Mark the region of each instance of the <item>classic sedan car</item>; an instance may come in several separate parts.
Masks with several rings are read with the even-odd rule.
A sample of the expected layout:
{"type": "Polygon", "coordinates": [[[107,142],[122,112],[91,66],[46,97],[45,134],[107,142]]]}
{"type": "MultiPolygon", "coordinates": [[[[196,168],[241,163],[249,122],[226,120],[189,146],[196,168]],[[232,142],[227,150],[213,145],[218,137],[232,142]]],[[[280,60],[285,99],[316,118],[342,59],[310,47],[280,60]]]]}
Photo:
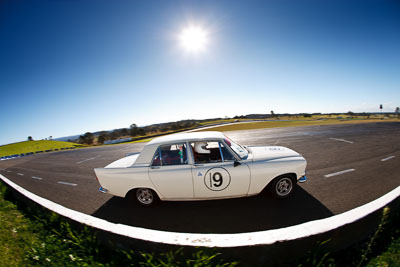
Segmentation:
{"type": "Polygon", "coordinates": [[[220,132],[198,132],[194,133],[182,133],[156,138],[146,144],[142,151],[120,159],[103,168],[94,169],[97,178],[101,186],[99,191],[121,197],[132,196],[142,205],[149,206],[160,200],[172,201],[222,199],[257,195],[268,187],[277,198],[285,198],[292,194],[296,183],[305,181],[306,160],[298,153],[288,148],[279,146],[242,146],[236,143],[220,132]]]}

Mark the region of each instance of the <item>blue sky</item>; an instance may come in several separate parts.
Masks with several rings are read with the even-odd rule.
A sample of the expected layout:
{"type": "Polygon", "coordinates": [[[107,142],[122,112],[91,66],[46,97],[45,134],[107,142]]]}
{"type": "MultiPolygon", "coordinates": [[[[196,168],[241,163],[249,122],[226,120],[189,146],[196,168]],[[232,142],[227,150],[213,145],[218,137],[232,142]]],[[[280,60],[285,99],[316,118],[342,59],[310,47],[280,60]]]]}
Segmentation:
{"type": "Polygon", "coordinates": [[[26,140],[28,135],[38,140],[49,136],[60,137],[94,131],[126,127],[133,123],[143,126],[155,123],[188,119],[198,119],[270,112],[281,113],[322,112],[379,112],[379,104],[384,104],[384,111],[393,111],[400,103],[400,5],[398,1],[135,1],[83,1],[73,0],[51,1],[16,1],[0,2],[0,87],[1,93],[0,144],[26,140]],[[208,32],[208,44],[201,53],[193,54],[183,50],[176,37],[188,25],[197,25],[208,32]]]}

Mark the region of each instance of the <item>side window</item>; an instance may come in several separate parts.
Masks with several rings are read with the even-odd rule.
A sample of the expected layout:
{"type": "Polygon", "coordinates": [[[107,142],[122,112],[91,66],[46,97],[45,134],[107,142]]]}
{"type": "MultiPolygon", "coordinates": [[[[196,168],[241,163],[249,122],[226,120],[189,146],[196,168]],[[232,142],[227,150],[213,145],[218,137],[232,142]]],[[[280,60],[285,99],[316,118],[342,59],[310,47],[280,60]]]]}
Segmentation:
{"type": "Polygon", "coordinates": [[[219,142],[224,161],[234,161],[235,159],[233,155],[232,154],[223,143],[219,142]]]}
{"type": "Polygon", "coordinates": [[[187,153],[186,144],[174,144],[172,145],[164,145],[159,147],[156,152],[153,158],[152,165],[153,166],[161,166],[176,165],[180,165],[187,164],[188,162],[187,157],[187,153]]]}
{"type": "Polygon", "coordinates": [[[194,158],[194,162],[197,163],[209,163],[222,162],[221,152],[220,151],[219,142],[215,141],[204,141],[202,142],[192,142],[191,145],[193,152],[194,158]]]}

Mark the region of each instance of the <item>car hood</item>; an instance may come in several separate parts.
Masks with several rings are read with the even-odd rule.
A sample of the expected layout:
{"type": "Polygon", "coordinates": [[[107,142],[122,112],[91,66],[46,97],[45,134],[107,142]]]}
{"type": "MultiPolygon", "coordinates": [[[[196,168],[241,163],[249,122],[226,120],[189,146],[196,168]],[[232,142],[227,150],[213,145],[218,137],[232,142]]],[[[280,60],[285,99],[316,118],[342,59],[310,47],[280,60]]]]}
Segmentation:
{"type": "Polygon", "coordinates": [[[113,162],[106,166],[105,168],[124,168],[131,167],[135,162],[139,155],[139,153],[138,153],[120,159],[113,162]]]}
{"type": "Polygon", "coordinates": [[[300,154],[295,151],[285,147],[279,146],[251,146],[246,148],[250,153],[248,159],[253,161],[258,160],[267,160],[283,158],[294,157],[301,156],[300,154]]]}

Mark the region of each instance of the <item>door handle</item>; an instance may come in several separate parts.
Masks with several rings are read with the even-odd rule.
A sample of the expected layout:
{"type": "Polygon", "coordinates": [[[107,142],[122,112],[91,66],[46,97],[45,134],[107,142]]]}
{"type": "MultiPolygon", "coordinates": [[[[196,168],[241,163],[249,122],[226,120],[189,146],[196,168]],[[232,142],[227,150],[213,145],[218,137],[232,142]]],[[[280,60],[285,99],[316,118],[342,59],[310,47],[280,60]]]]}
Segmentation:
{"type": "Polygon", "coordinates": [[[151,169],[159,169],[161,167],[157,166],[151,166],[151,169]]]}
{"type": "Polygon", "coordinates": [[[205,165],[201,164],[194,164],[194,167],[203,167],[205,165]]]}

